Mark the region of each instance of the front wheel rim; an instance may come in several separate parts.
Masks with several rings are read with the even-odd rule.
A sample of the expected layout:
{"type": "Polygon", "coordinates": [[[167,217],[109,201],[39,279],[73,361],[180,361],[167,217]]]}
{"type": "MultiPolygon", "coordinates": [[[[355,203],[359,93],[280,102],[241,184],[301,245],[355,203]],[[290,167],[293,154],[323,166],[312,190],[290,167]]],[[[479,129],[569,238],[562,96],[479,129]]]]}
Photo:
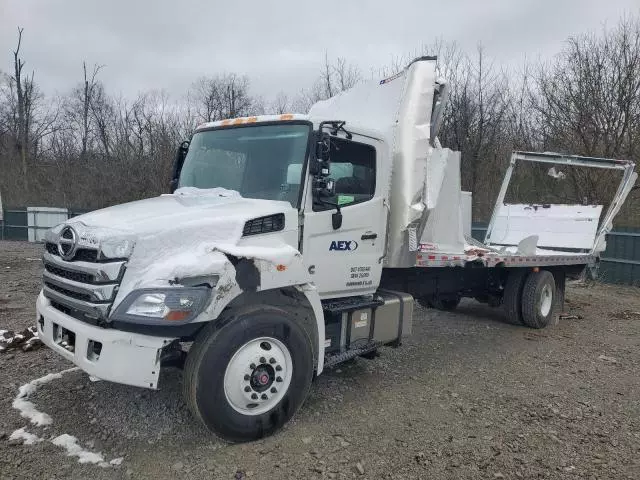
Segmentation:
{"type": "Polygon", "coordinates": [[[227,400],[234,410],[244,415],[260,415],[271,410],[283,399],[290,385],[293,372],[292,358],[288,348],[281,341],[271,337],[261,337],[249,341],[240,347],[235,353],[226,367],[224,378],[224,391],[227,400]]]}

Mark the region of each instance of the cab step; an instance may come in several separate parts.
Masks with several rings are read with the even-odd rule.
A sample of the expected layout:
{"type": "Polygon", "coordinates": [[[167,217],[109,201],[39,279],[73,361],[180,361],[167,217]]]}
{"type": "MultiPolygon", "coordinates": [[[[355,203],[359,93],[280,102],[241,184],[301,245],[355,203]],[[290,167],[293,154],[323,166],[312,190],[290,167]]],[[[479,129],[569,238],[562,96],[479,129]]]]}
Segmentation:
{"type": "Polygon", "coordinates": [[[368,354],[376,350],[380,347],[384,345],[383,342],[372,341],[365,344],[361,347],[349,349],[344,352],[325,356],[324,368],[331,368],[350,359],[368,354]]]}

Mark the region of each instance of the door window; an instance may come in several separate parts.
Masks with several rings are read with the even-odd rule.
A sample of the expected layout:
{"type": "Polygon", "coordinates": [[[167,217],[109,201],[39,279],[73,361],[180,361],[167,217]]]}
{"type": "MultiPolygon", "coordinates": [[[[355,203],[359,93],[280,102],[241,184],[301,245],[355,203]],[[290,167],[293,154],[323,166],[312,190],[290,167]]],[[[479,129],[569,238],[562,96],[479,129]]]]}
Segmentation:
{"type": "MultiPolygon", "coordinates": [[[[376,152],[373,146],[352,141],[332,137],[330,153],[331,165],[330,176],[335,182],[335,195],[327,200],[332,203],[336,203],[342,207],[367,201],[373,198],[375,192],[376,178],[376,152]]],[[[313,211],[320,211],[335,208],[330,205],[314,201],[313,211]]]]}

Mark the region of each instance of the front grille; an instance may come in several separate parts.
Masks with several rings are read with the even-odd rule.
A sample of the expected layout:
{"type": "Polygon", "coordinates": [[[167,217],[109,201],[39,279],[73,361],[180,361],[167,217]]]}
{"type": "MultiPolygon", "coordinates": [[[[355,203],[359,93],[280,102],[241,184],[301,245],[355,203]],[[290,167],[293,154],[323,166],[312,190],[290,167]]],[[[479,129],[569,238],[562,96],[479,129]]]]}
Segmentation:
{"type": "Polygon", "coordinates": [[[68,315],[72,316],[73,310],[73,309],[59,303],[55,301],[51,301],[51,306],[59,311],[68,315]]]}
{"type": "Polygon", "coordinates": [[[75,282],[92,284],[95,281],[91,275],[84,273],[68,270],[54,266],[49,264],[45,264],[45,269],[49,272],[59,277],[74,281],[75,282]]]}
{"type": "Polygon", "coordinates": [[[75,255],[74,260],[87,262],[94,263],[98,261],[98,251],[90,249],[78,249],[75,255]]]}
{"type": "Polygon", "coordinates": [[[68,297],[78,300],[89,302],[93,301],[91,295],[77,292],[61,287],[50,282],[45,281],[44,283],[48,288],[68,297]]]}
{"type": "Polygon", "coordinates": [[[51,301],[50,303],[52,307],[61,312],[67,315],[77,319],[95,326],[99,326],[103,324],[98,320],[98,319],[88,315],[81,311],[74,309],[55,301],[51,301]]]}
{"type": "MultiPolygon", "coordinates": [[[[74,256],[73,260],[94,263],[98,262],[98,251],[93,249],[79,248],[74,256]]],[[[58,246],[53,243],[46,243],[45,249],[48,253],[52,255],[59,256],[58,246]]]]}
{"type": "Polygon", "coordinates": [[[127,259],[99,259],[99,250],[79,249],[74,259],[66,261],[58,255],[56,243],[46,243],[43,258],[44,265],[43,282],[43,294],[51,301],[51,306],[61,312],[83,321],[93,323],[107,321],[111,306],[116,295],[126,267],[127,259]]]}

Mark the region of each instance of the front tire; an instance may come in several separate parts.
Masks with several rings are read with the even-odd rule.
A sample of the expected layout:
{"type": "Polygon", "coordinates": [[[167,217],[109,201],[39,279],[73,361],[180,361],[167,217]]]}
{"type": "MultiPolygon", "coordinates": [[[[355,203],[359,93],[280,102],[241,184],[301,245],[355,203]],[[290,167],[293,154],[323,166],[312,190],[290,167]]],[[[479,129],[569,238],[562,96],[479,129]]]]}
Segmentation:
{"type": "Polygon", "coordinates": [[[309,391],[314,369],[313,352],[309,337],[286,311],[265,305],[259,305],[227,319],[222,319],[206,327],[197,338],[187,358],[184,377],[184,391],[185,399],[194,415],[202,421],[207,428],[226,440],[240,442],[255,440],[274,433],[290,419],[302,404],[309,391]],[[219,322],[224,325],[216,329],[219,322]]]}

